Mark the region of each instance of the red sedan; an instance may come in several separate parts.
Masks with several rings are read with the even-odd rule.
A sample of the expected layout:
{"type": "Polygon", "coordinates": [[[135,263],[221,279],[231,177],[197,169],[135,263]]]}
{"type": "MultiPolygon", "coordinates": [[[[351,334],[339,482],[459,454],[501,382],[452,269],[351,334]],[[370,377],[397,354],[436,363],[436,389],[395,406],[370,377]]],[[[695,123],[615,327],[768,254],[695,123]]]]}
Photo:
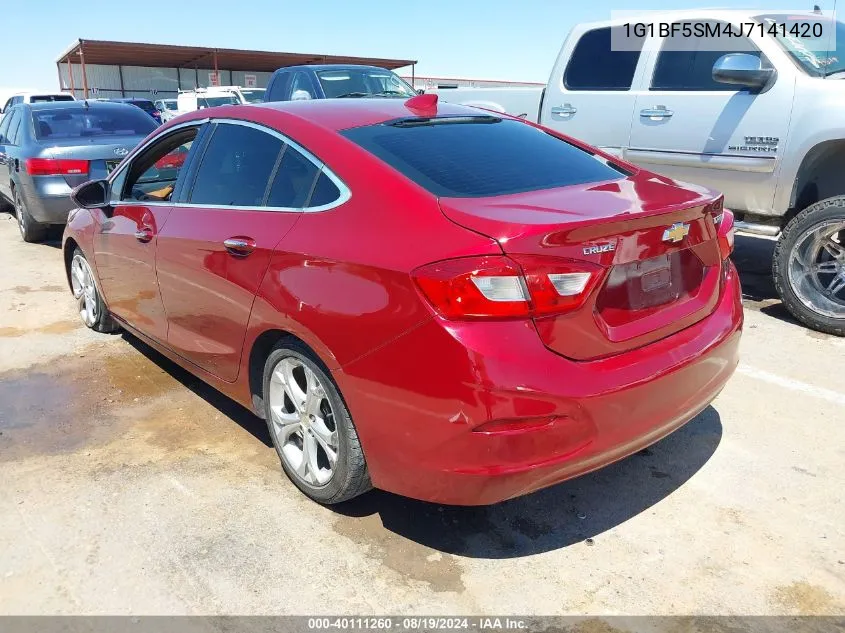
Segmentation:
{"type": "Polygon", "coordinates": [[[743,317],[738,276],[729,258],[733,245],[733,217],[713,191],[660,177],[539,126],[480,110],[444,104],[427,94],[407,100],[323,100],[204,109],[157,128],[107,179],[78,187],[63,242],[68,275],[84,323],[101,332],[122,327],[265,419],[286,475],[308,496],[322,503],[338,503],[376,487],[412,497],[449,504],[491,504],[595,470],[651,444],[686,423],[709,404],[734,372],[743,317]]]}

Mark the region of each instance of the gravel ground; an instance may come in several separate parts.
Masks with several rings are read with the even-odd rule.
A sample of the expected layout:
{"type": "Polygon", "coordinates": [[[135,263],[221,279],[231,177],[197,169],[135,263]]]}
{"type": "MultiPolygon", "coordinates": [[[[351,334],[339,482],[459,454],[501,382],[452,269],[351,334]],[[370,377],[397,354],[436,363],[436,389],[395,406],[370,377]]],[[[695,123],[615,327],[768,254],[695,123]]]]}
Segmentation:
{"type": "Polygon", "coordinates": [[[486,508],[440,507],[376,491],[337,509],[325,509],[305,499],[283,476],[262,422],[129,336],[95,334],[82,327],[67,289],[58,241],[37,246],[21,243],[13,218],[2,212],[0,222],[0,384],[0,613],[185,614],[235,613],[240,614],[845,614],[845,379],[841,370],[845,341],[809,331],[787,318],[767,277],[771,241],[739,237],[737,255],[747,294],[747,322],[739,371],[713,405],[685,427],[649,449],[601,471],[521,499],[486,508]]]}

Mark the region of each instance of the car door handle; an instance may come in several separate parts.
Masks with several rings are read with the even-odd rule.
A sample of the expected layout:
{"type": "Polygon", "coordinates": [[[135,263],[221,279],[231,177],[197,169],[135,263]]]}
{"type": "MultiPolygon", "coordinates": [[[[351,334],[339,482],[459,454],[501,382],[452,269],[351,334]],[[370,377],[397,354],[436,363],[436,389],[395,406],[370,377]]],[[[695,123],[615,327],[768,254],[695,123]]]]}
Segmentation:
{"type": "Polygon", "coordinates": [[[151,241],[154,235],[152,228],[148,227],[143,227],[135,232],[134,236],[139,242],[146,243],[151,241]]]}
{"type": "Polygon", "coordinates": [[[673,117],[674,112],[668,109],[663,106],[659,105],[653,108],[648,108],[641,110],[640,115],[642,117],[657,119],[665,119],[673,117]]]}
{"type": "Polygon", "coordinates": [[[247,237],[241,237],[239,236],[226,239],[223,243],[228,252],[234,256],[241,257],[245,257],[252,253],[256,247],[256,243],[254,239],[247,237]]]}
{"type": "Polygon", "coordinates": [[[570,103],[566,103],[561,106],[552,107],[551,112],[552,116],[560,118],[571,116],[577,113],[577,108],[573,107],[570,103]]]}

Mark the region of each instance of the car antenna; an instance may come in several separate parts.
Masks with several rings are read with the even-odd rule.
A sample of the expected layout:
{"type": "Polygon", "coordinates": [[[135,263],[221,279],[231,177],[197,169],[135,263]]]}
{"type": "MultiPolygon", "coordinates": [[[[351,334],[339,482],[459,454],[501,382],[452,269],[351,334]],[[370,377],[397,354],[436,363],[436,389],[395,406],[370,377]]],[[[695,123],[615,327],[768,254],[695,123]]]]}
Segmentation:
{"type": "Polygon", "coordinates": [[[419,116],[435,116],[437,113],[438,95],[433,93],[413,96],[405,101],[405,106],[415,114],[419,116]]]}

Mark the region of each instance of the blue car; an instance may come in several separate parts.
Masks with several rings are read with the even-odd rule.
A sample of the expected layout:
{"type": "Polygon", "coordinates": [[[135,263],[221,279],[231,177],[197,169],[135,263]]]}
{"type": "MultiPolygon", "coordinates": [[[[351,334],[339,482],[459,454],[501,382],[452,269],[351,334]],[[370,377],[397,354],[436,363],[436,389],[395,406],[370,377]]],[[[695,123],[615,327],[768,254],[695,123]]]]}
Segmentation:
{"type": "Polygon", "coordinates": [[[156,122],[140,109],[132,105],[97,101],[65,101],[15,105],[6,112],[0,125],[0,202],[6,201],[14,207],[23,241],[34,242],[44,240],[49,225],[64,225],[74,204],[69,196],[72,189],[85,181],[105,178],[138,143],[158,126],[156,122]]]}
{"type": "Polygon", "coordinates": [[[411,86],[392,71],[373,66],[329,64],[325,65],[305,65],[285,67],[276,70],[271,77],[264,95],[265,102],[317,99],[380,97],[407,99],[418,94],[411,86]]]}

